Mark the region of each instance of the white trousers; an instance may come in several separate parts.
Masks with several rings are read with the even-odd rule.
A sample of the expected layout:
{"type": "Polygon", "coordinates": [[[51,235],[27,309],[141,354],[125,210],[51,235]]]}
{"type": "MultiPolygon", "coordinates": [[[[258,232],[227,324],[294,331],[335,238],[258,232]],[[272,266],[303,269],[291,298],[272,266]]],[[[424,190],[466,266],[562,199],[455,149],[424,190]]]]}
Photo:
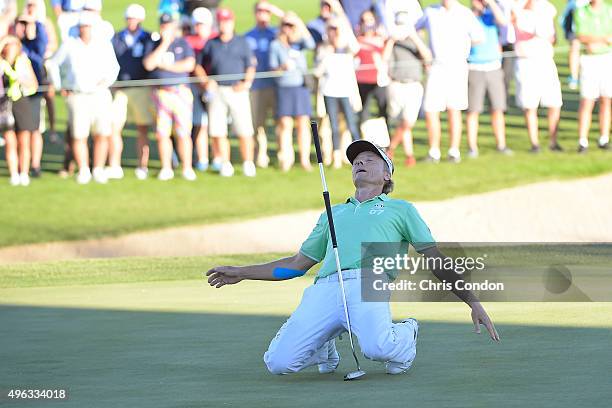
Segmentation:
{"type": "MultiPolygon", "coordinates": [[[[301,303],[272,340],[263,358],[268,370],[274,374],[285,374],[299,371],[307,367],[327,361],[327,348],[323,345],[348,329],[337,274],[322,279],[305,289],[301,303]]],[[[361,302],[361,282],[359,270],[343,271],[345,288],[352,330],[365,357],[374,361],[405,363],[414,359],[416,355],[416,343],[413,327],[407,323],[392,323],[389,302],[361,302]]]]}

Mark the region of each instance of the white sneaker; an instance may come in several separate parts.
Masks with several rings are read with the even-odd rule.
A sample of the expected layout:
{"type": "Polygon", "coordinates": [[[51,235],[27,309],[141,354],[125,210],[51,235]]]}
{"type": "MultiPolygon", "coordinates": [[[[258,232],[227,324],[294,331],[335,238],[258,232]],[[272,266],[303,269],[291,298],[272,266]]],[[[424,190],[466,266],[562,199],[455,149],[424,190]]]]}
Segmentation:
{"type": "Polygon", "coordinates": [[[158,176],[158,180],[162,181],[166,181],[170,180],[174,178],[174,171],[170,168],[162,168],[159,173],[158,176]]]}
{"type": "Polygon", "coordinates": [[[97,167],[93,169],[92,173],[94,181],[100,184],[105,184],[108,182],[108,178],[105,169],[101,167],[97,167]]]}
{"type": "Polygon", "coordinates": [[[20,185],[23,186],[28,186],[30,183],[30,178],[28,174],[29,173],[22,173],[19,175],[20,181],[20,185]]]}
{"type": "Polygon", "coordinates": [[[220,172],[223,164],[222,160],[218,158],[214,158],[210,166],[211,171],[216,172],[220,172]]]}
{"type": "Polygon", "coordinates": [[[413,328],[414,332],[414,343],[409,346],[414,348],[414,354],[412,358],[408,361],[403,363],[393,362],[390,361],[385,363],[386,372],[393,375],[400,374],[408,371],[411,367],[416,356],[416,345],[418,336],[419,326],[418,321],[413,318],[409,318],[403,321],[399,324],[404,324],[409,325],[413,328]]]}
{"type": "Polygon", "coordinates": [[[19,186],[21,183],[21,179],[19,174],[17,173],[10,175],[10,179],[9,181],[11,186],[19,186]]]}
{"type": "Polygon", "coordinates": [[[234,169],[231,163],[232,162],[226,161],[228,162],[223,162],[220,169],[220,175],[223,177],[229,177],[233,176],[234,172],[234,169]]]}
{"type": "Polygon", "coordinates": [[[88,184],[91,180],[92,177],[90,169],[88,167],[84,167],[79,170],[79,171],[77,175],[76,180],[78,184],[88,184]]]}
{"type": "Polygon", "coordinates": [[[319,373],[324,374],[333,373],[337,368],[339,364],[340,358],[335,345],[335,338],[323,344],[323,349],[327,348],[327,356],[328,360],[324,363],[318,364],[318,369],[319,373]]]}
{"type": "Polygon", "coordinates": [[[261,154],[263,155],[258,155],[257,160],[257,166],[261,168],[266,168],[269,166],[270,160],[269,156],[266,154],[261,154]]]}
{"type": "Polygon", "coordinates": [[[197,178],[196,174],[194,170],[190,168],[191,169],[183,170],[182,175],[185,180],[190,181],[195,181],[197,178]]]}
{"type": "Polygon", "coordinates": [[[139,167],[135,169],[135,175],[138,180],[146,180],[148,176],[148,169],[146,168],[141,168],[139,167]]]}
{"type": "Polygon", "coordinates": [[[245,161],[242,168],[243,170],[243,174],[248,177],[255,177],[256,175],[256,169],[255,164],[251,161],[245,161]]]}
{"type": "Polygon", "coordinates": [[[106,170],[106,175],[109,180],[112,179],[121,179],[124,177],[124,173],[122,167],[118,166],[115,166],[111,167],[106,167],[105,172],[106,170]]]}
{"type": "Polygon", "coordinates": [[[461,155],[459,149],[454,148],[450,148],[448,151],[448,160],[454,163],[459,163],[461,160],[461,155]]]}

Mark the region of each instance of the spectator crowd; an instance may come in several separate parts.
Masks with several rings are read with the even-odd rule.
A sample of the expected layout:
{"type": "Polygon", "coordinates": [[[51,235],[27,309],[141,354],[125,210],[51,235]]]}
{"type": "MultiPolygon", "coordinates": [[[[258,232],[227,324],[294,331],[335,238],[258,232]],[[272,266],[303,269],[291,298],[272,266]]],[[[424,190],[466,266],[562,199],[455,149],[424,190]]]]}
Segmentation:
{"type": "Polygon", "coordinates": [[[16,0],[0,0],[0,128],[11,184],[26,186],[41,173],[44,133],[49,143],[60,143],[55,121],[55,95],[60,93],[68,111],[67,129],[62,129],[65,155],[61,177],[75,174],[78,184],[122,179],[123,130],[128,119],[137,127],[135,176],[141,180],[149,178],[149,132],[155,135],[161,168],[156,175],[159,180],[172,180],[177,170],[185,180],[196,180],[197,173],[210,170],[228,178],[234,174],[229,138],[230,132],[238,138],[242,175],[254,178],[258,168],[270,165],[268,142],[271,135],[277,139],[276,159],[282,172],[290,170],[298,158],[300,167],[311,170],[310,118],[319,120],[325,163],[339,169],[346,162],[343,146],[364,136],[385,147],[390,155],[402,144],[406,167],[414,166],[413,129],[419,117],[425,119],[429,148],[425,161],[436,163],[443,159],[441,113],[447,112],[449,144],[445,159],[459,163],[464,118],[469,158],[478,158],[479,114],[488,108],[498,153],[512,155],[506,143],[505,118],[508,102],[522,109],[531,153],[540,153],[538,107],[547,108],[548,149],[563,151],[557,139],[562,106],[561,85],[554,58],[555,24],[559,22],[570,45],[568,86],[579,90],[577,152],[587,152],[594,105],[599,103],[599,148],[609,148],[612,86],[612,6],[604,0],[570,0],[565,11],[557,18],[554,6],[547,0],[472,0],[469,8],[454,0],[444,0],[423,9],[417,0],[320,0],[318,17],[306,24],[297,14],[262,0],[254,3],[255,26],[244,34],[236,33],[234,12],[213,0],[186,1],[161,0],[157,12],[159,27],[153,34],[142,27],[147,11],[139,4],[129,4],[124,12],[125,27],[117,32],[102,16],[102,0],[51,0],[58,31],[49,18],[44,0],[26,0],[23,10],[18,10],[16,0]],[[275,120],[274,135],[266,134],[270,117],[275,120]],[[516,88],[514,102],[508,96],[512,80],[516,88]],[[309,68],[310,52],[315,56],[309,68]]]}

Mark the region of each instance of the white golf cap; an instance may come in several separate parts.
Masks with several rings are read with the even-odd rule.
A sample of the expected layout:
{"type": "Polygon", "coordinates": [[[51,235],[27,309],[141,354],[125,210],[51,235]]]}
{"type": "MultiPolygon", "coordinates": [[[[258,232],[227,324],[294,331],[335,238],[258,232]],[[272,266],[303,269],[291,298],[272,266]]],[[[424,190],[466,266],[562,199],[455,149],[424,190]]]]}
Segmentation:
{"type": "Polygon", "coordinates": [[[212,25],[213,21],[213,16],[209,9],[203,7],[199,7],[194,9],[192,13],[192,24],[197,24],[212,25]]]}
{"type": "Polygon", "coordinates": [[[370,151],[375,153],[381,157],[385,162],[391,174],[393,174],[394,170],[394,166],[391,160],[387,155],[384,150],[375,144],[369,141],[365,140],[358,140],[353,142],[348,146],[346,151],[346,155],[350,163],[352,164],[356,157],[361,153],[365,151],[370,151]]]}
{"type": "Polygon", "coordinates": [[[126,8],[125,13],[125,18],[138,19],[136,20],[144,21],[146,16],[146,12],[144,7],[139,4],[131,4],[126,8]]]}
{"type": "Polygon", "coordinates": [[[101,11],[102,9],[102,0],[86,0],[83,9],[86,10],[101,11]]]}
{"type": "Polygon", "coordinates": [[[78,25],[81,26],[93,26],[98,20],[98,16],[95,14],[91,12],[87,11],[83,11],[79,13],[78,25]]]}

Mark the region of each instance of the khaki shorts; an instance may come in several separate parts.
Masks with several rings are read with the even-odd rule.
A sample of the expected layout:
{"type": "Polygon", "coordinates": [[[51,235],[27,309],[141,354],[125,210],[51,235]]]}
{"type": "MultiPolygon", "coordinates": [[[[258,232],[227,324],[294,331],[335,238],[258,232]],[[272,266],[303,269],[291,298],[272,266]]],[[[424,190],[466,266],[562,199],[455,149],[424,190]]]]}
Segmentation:
{"type": "Polygon", "coordinates": [[[404,121],[413,125],[417,120],[423,97],[423,86],[419,81],[405,83],[393,81],[387,88],[388,104],[388,114],[391,119],[404,121]]]}
{"type": "Polygon", "coordinates": [[[488,71],[473,70],[472,68],[469,72],[468,87],[468,111],[481,113],[484,109],[484,105],[485,97],[488,96],[490,106],[493,111],[506,111],[506,93],[503,70],[501,68],[488,71]]]}
{"type": "Polygon", "coordinates": [[[253,127],[249,95],[249,91],[245,90],[237,92],[230,86],[219,86],[214,92],[208,105],[209,123],[209,133],[210,137],[227,137],[228,131],[228,112],[231,118],[234,131],[240,137],[252,137],[254,132],[253,127]]]}
{"type": "Polygon", "coordinates": [[[268,115],[273,116],[276,111],[276,93],[274,87],[268,87],[250,91],[250,100],[253,119],[253,124],[254,128],[264,127],[268,115]]]}
{"type": "Polygon", "coordinates": [[[136,125],[141,126],[151,126],[154,122],[154,106],[150,88],[146,87],[138,87],[136,88],[125,88],[117,90],[114,94],[113,103],[113,125],[115,129],[122,129],[125,125],[129,115],[136,125]]]}
{"type": "Polygon", "coordinates": [[[468,64],[459,62],[461,63],[434,63],[431,67],[429,71],[425,89],[424,106],[425,112],[442,112],[448,109],[455,110],[465,110],[468,106],[468,64]]]}
{"type": "Polygon", "coordinates": [[[68,111],[69,124],[73,139],[85,139],[89,136],[90,130],[94,135],[105,136],[110,136],[112,132],[112,97],[111,93],[107,88],[90,94],[80,93],[73,93],[69,95],[66,100],[68,111]]]}

